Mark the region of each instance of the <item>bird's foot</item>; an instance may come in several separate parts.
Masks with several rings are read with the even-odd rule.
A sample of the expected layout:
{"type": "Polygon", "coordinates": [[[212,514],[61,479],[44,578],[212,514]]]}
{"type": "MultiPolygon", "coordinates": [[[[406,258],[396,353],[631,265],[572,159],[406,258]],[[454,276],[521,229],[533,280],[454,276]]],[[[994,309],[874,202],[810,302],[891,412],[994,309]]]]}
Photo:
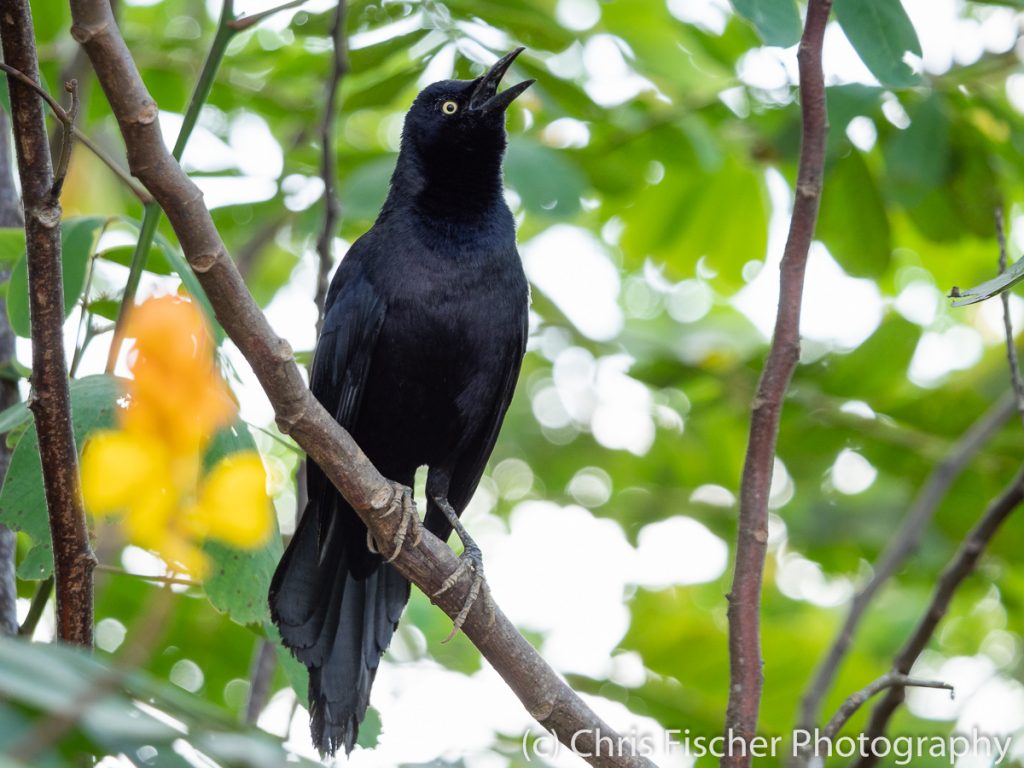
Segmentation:
{"type": "Polygon", "coordinates": [[[444,497],[438,496],[433,499],[451,524],[463,545],[463,552],[459,559],[459,565],[443,582],[433,596],[438,597],[450,589],[466,574],[470,574],[471,580],[469,592],[462,607],[454,620],[451,632],[443,642],[448,643],[459,632],[481,592],[486,586],[483,571],[482,551],[459,520],[458,515],[444,497]]]}
{"type": "MultiPolygon", "coordinates": [[[[413,536],[413,546],[420,545],[422,528],[415,506],[412,489],[399,483],[392,483],[393,495],[388,507],[380,516],[386,518],[397,511],[401,512],[402,520],[392,540],[392,553],[384,562],[391,563],[398,557],[411,531],[413,536]]],[[[373,537],[372,533],[368,528],[367,533],[367,546],[370,551],[376,554],[382,554],[373,537]]]]}

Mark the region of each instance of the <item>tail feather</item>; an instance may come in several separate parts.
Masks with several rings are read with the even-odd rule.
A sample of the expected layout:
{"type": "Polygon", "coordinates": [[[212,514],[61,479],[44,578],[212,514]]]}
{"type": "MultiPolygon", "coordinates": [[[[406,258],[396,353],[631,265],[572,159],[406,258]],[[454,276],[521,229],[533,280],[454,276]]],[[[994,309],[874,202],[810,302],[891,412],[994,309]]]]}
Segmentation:
{"type": "Polygon", "coordinates": [[[387,563],[368,570],[364,540],[339,522],[343,514],[355,515],[350,509],[333,509],[329,520],[318,519],[318,511],[311,502],[275,574],[270,589],[271,613],[285,644],[307,668],[310,676],[309,697],[312,739],[322,754],[333,754],[340,746],[351,752],[369,704],[370,690],[382,655],[387,648],[409,596],[409,583],[387,563]]]}

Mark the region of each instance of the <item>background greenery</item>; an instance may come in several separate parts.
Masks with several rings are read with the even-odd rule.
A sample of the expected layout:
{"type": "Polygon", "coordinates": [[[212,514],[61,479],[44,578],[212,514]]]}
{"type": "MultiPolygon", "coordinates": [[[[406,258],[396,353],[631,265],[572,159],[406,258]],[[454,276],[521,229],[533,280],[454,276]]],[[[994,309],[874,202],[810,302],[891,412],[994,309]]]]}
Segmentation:
{"type": "MultiPolygon", "coordinates": [[[[634,546],[644,526],[684,515],[730,544],[751,399],[767,339],[736,300],[783,232],[800,138],[793,57],[803,11],[794,0],[734,0],[734,4],[655,0],[432,0],[376,3],[357,0],[348,7],[351,70],[342,84],[336,135],[344,243],[366,231],[386,191],[400,119],[426,70],[468,78],[515,43],[527,46],[513,73],[539,80],[511,112],[506,175],[524,244],[558,224],[588,232],[619,278],[613,291],[624,322],[605,333],[577,327],[554,288],[534,285],[532,342],[517,392],[485,485],[499,522],[525,502],[542,499],[613,521],[634,546]],[[599,400],[626,397],[602,386],[600,371],[624,369],[629,396],[653,427],[652,439],[622,444],[599,426],[599,400]],[[628,84],[618,99],[603,65],[628,84]]],[[[785,468],[773,505],[774,523],[764,602],[764,733],[784,733],[793,727],[798,699],[841,619],[851,584],[862,583],[928,474],[955,441],[1007,389],[1007,364],[990,308],[951,309],[939,295],[989,279],[997,269],[992,210],[1002,204],[1015,225],[1024,184],[1024,119],[1017,99],[1024,73],[1012,31],[1006,45],[920,72],[918,35],[898,0],[836,0],[834,17],[872,74],[863,77],[832,66],[827,93],[831,128],[819,238],[845,275],[869,281],[881,300],[878,326],[832,290],[856,284],[807,282],[808,302],[835,306],[834,331],[807,343],[787,401],[777,453],[785,468]],[[865,488],[845,494],[838,457],[853,451],[878,472],[865,488]],[[939,375],[909,377],[914,354],[934,357],[939,375]],[[841,329],[866,324],[871,335],[845,343],[841,329]]],[[[310,3],[234,38],[200,119],[201,130],[225,141],[194,156],[195,176],[244,177],[247,146],[232,130],[258,116],[284,155],[262,201],[217,206],[214,218],[260,304],[312,294],[313,249],[322,219],[317,133],[329,65],[330,3],[310,3]]],[[[176,765],[173,734],[117,728],[147,699],[186,725],[192,745],[222,764],[281,764],[277,742],[238,736],[236,754],[211,745],[244,711],[251,662],[264,634],[263,595],[276,552],[267,550],[238,565],[236,553],[219,553],[226,572],[204,590],[179,587],[160,649],[104,711],[109,720],[85,719],[38,764],[69,764],[74,753],[127,754],[135,764],[176,765]]],[[[643,663],[639,679],[570,675],[574,686],[668,727],[717,734],[728,694],[725,607],[729,570],[707,582],[623,589],[629,624],[615,654],[643,663]]],[[[982,509],[1018,469],[1024,441],[1019,422],[1013,421],[982,450],[945,499],[916,556],[876,600],[825,710],[884,672],[928,598],[937,575],[982,509]]],[[[82,313],[101,331],[115,314],[128,260],[142,206],[91,154],[78,146],[63,197],[69,347],[75,345],[82,313]]],[[[1024,729],[1024,568],[1019,557],[1024,523],[1017,515],[961,591],[927,658],[932,671],[959,657],[984,663],[1011,703],[1004,729],[1024,729]]],[[[165,0],[121,7],[122,28],[148,87],[164,112],[183,113],[214,31],[219,3],[165,0]]],[[[26,722],[59,705],[38,694],[44,673],[69,692],[97,671],[73,654],[0,644],[0,746],[13,743],[26,722]]],[[[5,414],[4,428],[20,443],[0,499],[0,519],[23,529],[19,587],[26,602],[49,567],[41,492],[25,412],[5,414]]],[[[66,3],[33,2],[43,73],[51,88],[73,72],[85,89],[80,128],[120,158],[118,130],[70,35],[66,3]]],[[[139,623],[160,584],[115,572],[97,573],[97,658],[102,662],[139,623]]],[[[271,468],[283,528],[294,513],[294,453],[265,416],[217,442],[222,453],[255,439],[271,468]]],[[[417,594],[406,617],[427,639],[416,657],[462,673],[480,669],[479,655],[464,638],[442,647],[447,622],[417,594]]],[[[960,32],[1020,24],[1019,0],[943,3],[960,32]]],[[[74,402],[81,435],[109,420],[116,392],[110,380],[89,378],[88,350],[74,402]]],[[[518,734],[510,731],[464,753],[455,727],[441,765],[519,765],[518,734]]],[[[5,232],[0,257],[15,266],[7,291],[13,328],[27,336],[20,241],[5,232]]],[[[929,720],[902,709],[893,726],[900,733],[948,733],[960,709],[929,720]]],[[[164,222],[149,271],[171,276],[183,267],[172,233],[164,222]]],[[[115,568],[136,568],[141,558],[100,532],[100,560],[115,568]]],[[[303,681],[287,663],[274,673],[274,692],[303,681]]],[[[104,357],[109,333],[89,341],[104,357]]],[[[1011,256],[1019,255],[1018,227],[1011,227],[1011,256]]],[[[842,36],[834,29],[825,50],[839,50],[842,36]]],[[[575,276],[584,293],[594,274],[575,276]]]]}

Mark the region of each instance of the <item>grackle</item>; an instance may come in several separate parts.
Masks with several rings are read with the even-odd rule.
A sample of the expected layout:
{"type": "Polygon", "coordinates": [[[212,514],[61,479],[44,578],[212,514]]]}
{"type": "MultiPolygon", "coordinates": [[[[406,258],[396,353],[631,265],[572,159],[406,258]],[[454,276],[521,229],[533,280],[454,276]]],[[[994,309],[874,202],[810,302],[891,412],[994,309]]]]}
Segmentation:
{"type": "MultiPolygon", "coordinates": [[[[516,247],[514,221],[503,197],[501,166],[506,144],[505,110],[533,81],[525,81],[498,93],[498,84],[522,48],[503,56],[486,74],[472,81],[449,80],[432,84],[419,93],[405,119],[400,150],[387,199],[374,225],[350,247],[331,282],[310,377],[311,391],[357,442],[383,475],[403,486],[412,486],[417,468],[428,466],[425,528],[445,541],[454,529],[465,546],[458,570],[444,584],[449,585],[468,570],[474,579],[470,597],[452,631],[459,628],[482,581],[481,553],[458,519],[476,489],[512,397],[526,343],[529,291],[516,247]]],[[[285,645],[308,669],[312,741],[323,755],[353,748],[382,653],[386,650],[410,593],[408,582],[380,556],[363,523],[312,460],[307,462],[308,504],[274,575],[269,594],[271,613],[285,645]]],[[[403,527],[392,547],[401,546],[404,531],[414,528],[412,497],[398,492],[393,506],[403,514],[403,527]]]]}

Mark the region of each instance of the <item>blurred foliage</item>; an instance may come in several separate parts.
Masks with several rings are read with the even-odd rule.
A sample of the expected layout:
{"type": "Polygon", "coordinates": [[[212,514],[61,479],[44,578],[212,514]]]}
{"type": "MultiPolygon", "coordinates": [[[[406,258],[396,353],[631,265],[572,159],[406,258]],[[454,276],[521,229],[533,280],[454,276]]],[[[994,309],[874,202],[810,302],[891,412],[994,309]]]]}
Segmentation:
{"type": "MultiPolygon", "coordinates": [[[[614,308],[624,321],[610,333],[583,332],[556,291],[534,287],[534,327],[523,375],[485,483],[496,492],[493,513],[503,519],[525,498],[589,506],[594,515],[615,521],[634,544],[644,526],[685,514],[731,544],[751,397],[766,349],[765,335],[738,306],[785,225],[800,146],[794,51],[761,46],[794,45],[805,3],[781,0],[694,3],[659,0],[428,0],[404,2],[351,1],[347,21],[351,70],[342,83],[336,145],[345,243],[369,227],[385,194],[404,112],[426,75],[470,77],[515,43],[527,46],[513,73],[539,80],[511,110],[506,177],[523,244],[564,224],[583,232],[619,275],[614,308]],[[648,436],[622,446],[599,425],[601,414],[629,400],[631,422],[650,425],[648,436]],[[604,480],[606,494],[581,493],[581,469],[604,480]]],[[[877,292],[881,316],[865,338],[808,340],[783,416],[777,452],[788,480],[772,500],[775,519],[764,604],[765,734],[791,729],[800,696],[844,615],[843,590],[862,582],[928,475],[960,436],[1008,387],[997,307],[951,308],[941,297],[954,285],[978,285],[996,274],[993,208],[1006,206],[1012,257],[1019,257],[1024,177],[1024,118],[1020,111],[1021,57],[1011,44],[958,59],[942,71],[921,71],[919,38],[898,0],[836,0],[834,27],[846,35],[877,83],[829,76],[830,130],[819,238],[843,274],[865,280],[836,289],[877,292]],[[852,450],[878,474],[855,493],[838,489],[835,460],[852,450]],[[947,365],[934,376],[909,373],[929,355],[947,365]],[[806,575],[799,589],[784,575],[795,561],[806,575]]],[[[244,31],[233,39],[199,123],[204,153],[184,156],[193,175],[252,201],[229,204],[216,195],[215,221],[261,306],[301,288],[312,297],[313,247],[321,222],[318,128],[329,61],[330,4],[309,4],[244,31]],[[277,168],[264,133],[281,147],[277,168]]],[[[646,674],[641,682],[572,676],[572,683],[670,727],[717,733],[727,697],[725,574],[707,584],[626,590],[631,620],[619,650],[638,654],[646,674]]],[[[266,570],[261,564],[249,581],[210,589],[211,604],[194,586],[178,593],[164,651],[145,664],[145,686],[119,694],[119,708],[137,696],[206,732],[243,710],[250,658],[263,635],[266,570]],[[187,660],[203,672],[191,694],[164,699],[175,664],[187,660]]],[[[1019,423],[1011,422],[981,451],[944,499],[919,551],[878,597],[824,707],[828,711],[885,670],[928,599],[934,581],[972,523],[1018,468],[1024,445],[1019,423]]],[[[91,344],[105,348],[142,206],[94,157],[78,146],[64,191],[67,307],[84,302],[98,330],[91,344]],[[121,239],[93,238],[100,225],[121,239]]],[[[1023,678],[1024,574],[1018,553],[1024,524],[1018,515],[997,538],[981,569],[964,587],[931,647],[934,659],[987,654],[999,679],[1019,686],[1023,678]]],[[[217,3],[165,0],[121,7],[122,28],[148,87],[166,113],[183,112],[216,23],[217,3]]],[[[116,124],[70,34],[66,3],[32,0],[46,83],[77,76],[83,87],[82,130],[116,158],[124,157],[116,124]]],[[[146,579],[103,570],[97,584],[98,643],[133,626],[156,588],[146,579]]],[[[460,673],[478,670],[481,659],[464,638],[442,647],[445,619],[417,594],[405,620],[427,640],[421,655],[460,673]]],[[[266,424],[255,424],[252,433],[275,477],[281,520],[293,518],[295,452],[266,424]]],[[[960,24],[1016,26],[1015,0],[957,3],[960,24]]],[[[186,271],[166,221],[147,269],[160,277],[186,271]]],[[[5,689],[2,719],[17,724],[53,705],[5,689]]],[[[21,577],[43,576],[41,529],[25,523],[21,577]]],[[[947,733],[954,722],[919,718],[903,709],[894,724],[901,733],[947,733]]],[[[24,336],[23,284],[17,265],[7,289],[13,327],[24,336]]],[[[52,672],[79,681],[93,663],[54,650],[52,672]]],[[[99,532],[100,561],[118,567],[135,555],[99,532]]],[[[84,720],[70,743],[105,753],[123,748],[98,738],[84,720]]],[[[16,265],[24,245],[16,233],[0,233],[0,260],[16,265]]],[[[18,513],[10,498],[28,481],[12,471],[0,501],[5,520],[18,513]]],[[[36,663],[41,650],[5,645],[0,664],[36,663]]],[[[836,301],[840,328],[866,326],[848,301],[836,301]]],[[[809,305],[834,301],[812,272],[806,291],[809,305]]],[[[110,413],[83,405],[75,423],[89,430],[110,413]]],[[[271,689],[287,688],[290,677],[278,669],[271,689]]],[[[24,424],[24,411],[0,416],[3,423],[24,424]]],[[[587,292],[589,274],[577,274],[577,290],[587,292]]],[[[494,752],[511,755],[516,747],[498,741],[494,752]]]]}

